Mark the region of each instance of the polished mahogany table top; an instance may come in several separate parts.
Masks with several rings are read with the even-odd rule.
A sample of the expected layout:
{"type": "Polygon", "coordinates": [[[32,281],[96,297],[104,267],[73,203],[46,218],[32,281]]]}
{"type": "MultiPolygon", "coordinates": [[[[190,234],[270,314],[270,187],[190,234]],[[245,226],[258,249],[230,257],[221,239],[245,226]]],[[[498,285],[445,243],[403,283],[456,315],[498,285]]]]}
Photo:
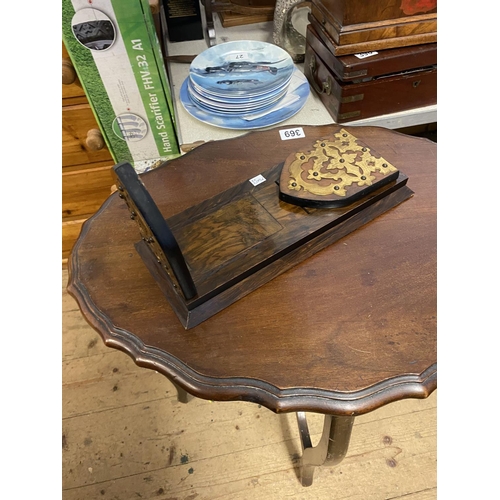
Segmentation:
{"type": "Polygon", "coordinates": [[[192,329],[184,329],[133,246],[141,236],[123,201],[115,192],[85,224],[69,259],[69,293],[76,299],[85,318],[98,331],[106,345],[126,352],[139,365],[162,373],[192,395],[211,400],[245,400],[261,404],[276,412],[305,411],[351,416],[362,414],[395,400],[426,397],[437,387],[436,319],[436,143],[378,127],[341,127],[335,124],[322,126],[303,126],[305,138],[281,140],[278,128],[254,132],[233,139],[205,143],[187,154],[141,176],[165,219],[274,166],[315,136],[319,138],[344,128],[377,151],[406,175],[414,196],[279,276],[192,329]]]}

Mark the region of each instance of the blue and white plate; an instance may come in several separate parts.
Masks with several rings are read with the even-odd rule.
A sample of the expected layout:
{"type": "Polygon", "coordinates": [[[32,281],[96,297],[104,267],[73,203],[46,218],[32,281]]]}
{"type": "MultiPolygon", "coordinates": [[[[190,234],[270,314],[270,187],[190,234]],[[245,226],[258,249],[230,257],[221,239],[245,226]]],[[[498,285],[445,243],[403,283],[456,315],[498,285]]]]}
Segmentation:
{"type": "Polygon", "coordinates": [[[231,104],[235,103],[240,104],[247,104],[260,102],[286,92],[288,86],[292,75],[290,75],[290,78],[282,85],[271,91],[256,95],[234,95],[220,96],[206,91],[206,90],[199,86],[190,78],[188,83],[190,90],[195,92],[196,95],[200,95],[218,103],[225,104],[231,104]]]}
{"type": "Polygon", "coordinates": [[[224,43],[213,46],[199,54],[192,62],[190,66],[190,77],[192,81],[207,91],[219,95],[240,95],[244,96],[257,95],[272,91],[285,83],[289,79],[295,68],[292,58],[286,51],[274,44],[251,40],[243,40],[224,43]]]}
{"type": "Polygon", "coordinates": [[[288,119],[300,111],[305,104],[310,92],[309,84],[304,74],[295,68],[290,82],[287,93],[279,102],[265,109],[247,111],[243,111],[236,116],[217,113],[212,112],[202,108],[191,99],[188,89],[188,85],[189,77],[185,79],[180,90],[180,100],[183,106],[188,113],[195,118],[205,123],[221,128],[246,130],[262,128],[274,125],[288,119]]]}
{"type": "Polygon", "coordinates": [[[213,111],[230,112],[240,112],[252,110],[257,110],[268,106],[275,103],[285,96],[288,90],[288,88],[283,89],[279,94],[272,95],[263,100],[249,100],[241,102],[231,102],[229,103],[217,101],[206,97],[192,88],[190,79],[188,82],[188,92],[193,101],[205,108],[212,109],[213,111]]]}
{"type": "Polygon", "coordinates": [[[224,108],[216,107],[208,103],[198,99],[196,96],[189,92],[189,88],[188,90],[189,96],[195,105],[204,110],[212,113],[216,115],[227,115],[240,116],[244,114],[256,113],[274,106],[281,100],[285,97],[285,95],[275,99],[273,102],[266,103],[261,105],[257,107],[229,108],[224,108]]]}

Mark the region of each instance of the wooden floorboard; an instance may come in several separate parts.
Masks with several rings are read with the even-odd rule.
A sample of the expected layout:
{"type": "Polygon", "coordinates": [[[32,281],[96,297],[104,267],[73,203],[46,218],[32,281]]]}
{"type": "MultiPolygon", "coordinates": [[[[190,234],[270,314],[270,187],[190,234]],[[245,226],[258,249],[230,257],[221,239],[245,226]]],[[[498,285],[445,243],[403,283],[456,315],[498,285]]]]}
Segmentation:
{"type": "MultiPolygon", "coordinates": [[[[429,500],[437,498],[436,449],[436,392],[425,400],[404,400],[389,405],[355,419],[349,451],[344,461],[336,468],[316,468],[312,487],[302,488],[298,478],[300,443],[294,414],[277,415],[261,406],[245,402],[213,402],[195,399],[187,404],[178,403],[174,386],[163,376],[151,370],[137,367],[126,354],[105,346],[97,333],[83,319],[76,303],[66,292],[67,271],[63,270],[62,285],[63,334],[62,339],[62,479],[64,500],[130,500],[134,499],[187,500],[331,499],[340,500],[429,500]]],[[[309,415],[313,441],[319,439],[322,423],[320,415],[309,415]]]]}

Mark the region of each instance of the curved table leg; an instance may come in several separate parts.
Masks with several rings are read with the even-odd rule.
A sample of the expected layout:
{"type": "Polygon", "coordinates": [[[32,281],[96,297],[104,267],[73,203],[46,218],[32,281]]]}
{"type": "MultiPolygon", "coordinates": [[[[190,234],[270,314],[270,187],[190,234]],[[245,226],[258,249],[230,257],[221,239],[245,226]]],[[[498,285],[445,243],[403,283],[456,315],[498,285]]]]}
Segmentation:
{"type": "Polygon", "coordinates": [[[185,403],[189,403],[193,398],[194,400],[194,396],[190,394],[181,387],[174,382],[172,380],[172,383],[176,389],[177,391],[177,396],[178,402],[185,403]]]}
{"type": "Polygon", "coordinates": [[[354,418],[350,417],[325,415],[323,431],[321,438],[318,444],[313,447],[311,441],[305,412],[297,412],[297,417],[303,454],[302,455],[300,468],[301,476],[301,482],[303,486],[308,486],[312,485],[314,471],[315,467],[323,465],[336,465],[342,461],[346,454],[348,449],[354,418]]]}

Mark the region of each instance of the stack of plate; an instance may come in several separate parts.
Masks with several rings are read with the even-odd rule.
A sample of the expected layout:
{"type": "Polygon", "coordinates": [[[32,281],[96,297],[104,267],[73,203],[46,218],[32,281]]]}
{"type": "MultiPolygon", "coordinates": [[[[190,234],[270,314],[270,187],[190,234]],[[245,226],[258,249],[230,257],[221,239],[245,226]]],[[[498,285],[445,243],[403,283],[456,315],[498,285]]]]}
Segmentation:
{"type": "Polygon", "coordinates": [[[188,113],[203,122],[224,128],[239,129],[253,129],[273,125],[289,118],[298,112],[304,105],[309,94],[309,85],[304,75],[296,69],[292,59],[288,53],[276,45],[255,41],[235,41],[216,45],[199,54],[191,63],[189,73],[181,88],[180,95],[181,102],[188,113]]]}

